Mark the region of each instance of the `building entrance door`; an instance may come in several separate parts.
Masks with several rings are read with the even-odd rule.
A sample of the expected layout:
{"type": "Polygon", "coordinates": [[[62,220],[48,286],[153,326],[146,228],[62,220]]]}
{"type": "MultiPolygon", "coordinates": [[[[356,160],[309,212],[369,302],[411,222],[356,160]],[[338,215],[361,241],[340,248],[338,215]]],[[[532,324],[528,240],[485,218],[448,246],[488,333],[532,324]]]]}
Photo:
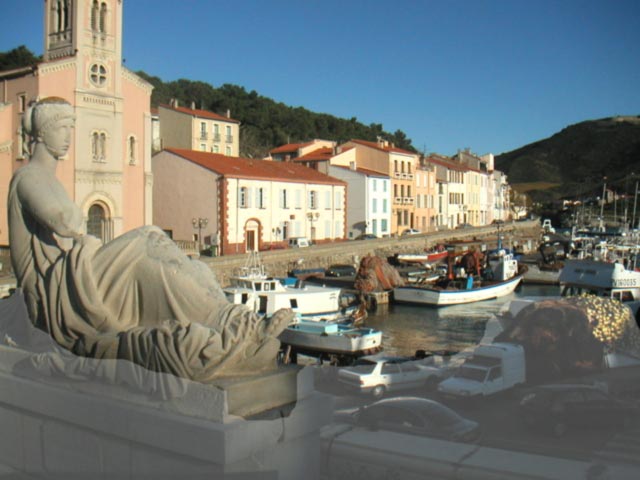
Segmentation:
{"type": "Polygon", "coordinates": [[[246,233],[246,251],[257,251],[256,232],[255,230],[247,230],[246,233]]]}

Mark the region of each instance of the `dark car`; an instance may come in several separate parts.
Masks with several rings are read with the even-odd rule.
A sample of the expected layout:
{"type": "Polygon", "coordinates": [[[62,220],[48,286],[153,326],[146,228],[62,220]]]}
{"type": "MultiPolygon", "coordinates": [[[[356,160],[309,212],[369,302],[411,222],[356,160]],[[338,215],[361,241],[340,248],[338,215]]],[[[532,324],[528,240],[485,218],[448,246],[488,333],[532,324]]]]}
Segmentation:
{"type": "Polygon", "coordinates": [[[532,388],[522,399],[520,403],[520,413],[525,424],[532,428],[542,429],[557,436],[561,436],[565,434],[569,427],[581,427],[585,428],[626,426],[635,421],[639,410],[632,404],[615,399],[597,387],[591,385],[551,384],[532,388]]]}
{"type": "Polygon", "coordinates": [[[374,430],[387,430],[414,435],[439,438],[453,441],[470,442],[477,441],[481,435],[480,425],[476,422],[463,417],[445,405],[430,399],[414,397],[394,397],[380,400],[347,415],[341,417],[337,415],[336,420],[343,420],[356,426],[374,430]]]}
{"type": "Polygon", "coordinates": [[[365,234],[361,234],[354,239],[357,240],[366,240],[375,239],[379,238],[376,235],[367,233],[365,234]]]}
{"type": "Polygon", "coordinates": [[[462,229],[471,228],[474,226],[468,223],[460,223],[462,224],[459,224],[454,228],[458,229],[462,229]]]}
{"type": "Polygon", "coordinates": [[[332,277],[356,276],[356,270],[354,266],[345,264],[338,264],[336,265],[332,265],[328,268],[327,268],[325,272],[325,276],[332,277]]]}

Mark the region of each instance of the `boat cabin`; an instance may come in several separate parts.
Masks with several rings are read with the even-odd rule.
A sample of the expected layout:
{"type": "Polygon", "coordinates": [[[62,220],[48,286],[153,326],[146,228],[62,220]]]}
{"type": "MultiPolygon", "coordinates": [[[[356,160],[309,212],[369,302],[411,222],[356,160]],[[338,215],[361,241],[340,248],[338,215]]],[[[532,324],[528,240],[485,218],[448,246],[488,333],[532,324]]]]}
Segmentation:
{"type": "Polygon", "coordinates": [[[640,300],[640,272],[625,269],[621,263],[611,263],[589,260],[568,260],[560,273],[559,280],[561,287],[561,296],[567,296],[578,295],[584,293],[613,298],[625,302],[636,301],[640,300]]]}

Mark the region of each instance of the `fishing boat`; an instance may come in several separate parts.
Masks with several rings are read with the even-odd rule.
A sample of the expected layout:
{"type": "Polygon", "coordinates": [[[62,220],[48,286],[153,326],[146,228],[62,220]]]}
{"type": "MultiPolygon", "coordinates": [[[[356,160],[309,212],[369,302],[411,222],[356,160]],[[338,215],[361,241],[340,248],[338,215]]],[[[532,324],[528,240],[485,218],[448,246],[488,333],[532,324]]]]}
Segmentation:
{"type": "Polygon", "coordinates": [[[372,328],[356,327],[349,325],[321,321],[317,322],[302,320],[290,326],[280,334],[279,339],[284,346],[291,346],[294,352],[314,356],[340,356],[352,358],[376,353],[382,349],[382,332],[372,328]]]}
{"type": "Polygon", "coordinates": [[[449,252],[443,251],[445,252],[423,253],[410,253],[396,254],[395,256],[397,263],[415,263],[426,264],[435,263],[446,258],[449,252]]]}
{"type": "Polygon", "coordinates": [[[419,304],[437,307],[470,303],[494,299],[513,293],[522,281],[524,270],[513,257],[513,254],[503,253],[491,262],[491,275],[486,274],[477,278],[470,275],[464,275],[453,278],[446,278],[431,286],[423,285],[408,285],[396,287],[393,292],[394,302],[419,304]]]}
{"type": "Polygon", "coordinates": [[[341,289],[309,284],[299,281],[294,285],[285,285],[277,279],[267,275],[258,254],[254,252],[249,255],[245,265],[238,274],[230,278],[230,285],[222,289],[228,300],[232,303],[247,305],[258,314],[269,317],[281,308],[291,308],[304,320],[319,321],[351,321],[360,310],[357,305],[343,305],[341,301],[341,289]]]}
{"type": "Polygon", "coordinates": [[[640,301],[640,272],[627,269],[620,263],[583,259],[585,260],[566,260],[564,267],[560,273],[559,280],[561,287],[561,296],[577,295],[585,293],[614,298],[623,302],[629,302],[640,301]]]}

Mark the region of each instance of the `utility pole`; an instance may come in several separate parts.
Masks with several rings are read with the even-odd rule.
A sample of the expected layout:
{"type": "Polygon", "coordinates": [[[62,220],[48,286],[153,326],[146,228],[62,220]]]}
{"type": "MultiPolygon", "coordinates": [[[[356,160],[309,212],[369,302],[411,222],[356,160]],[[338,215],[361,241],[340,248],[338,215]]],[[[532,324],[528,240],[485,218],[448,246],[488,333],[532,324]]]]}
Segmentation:
{"type": "MultiPolygon", "coordinates": [[[[635,192],[633,210],[633,211],[631,226],[633,230],[635,227],[636,208],[637,204],[638,190],[638,181],[636,178],[635,188],[635,192]]],[[[632,175],[635,176],[635,174],[632,175]]]]}

